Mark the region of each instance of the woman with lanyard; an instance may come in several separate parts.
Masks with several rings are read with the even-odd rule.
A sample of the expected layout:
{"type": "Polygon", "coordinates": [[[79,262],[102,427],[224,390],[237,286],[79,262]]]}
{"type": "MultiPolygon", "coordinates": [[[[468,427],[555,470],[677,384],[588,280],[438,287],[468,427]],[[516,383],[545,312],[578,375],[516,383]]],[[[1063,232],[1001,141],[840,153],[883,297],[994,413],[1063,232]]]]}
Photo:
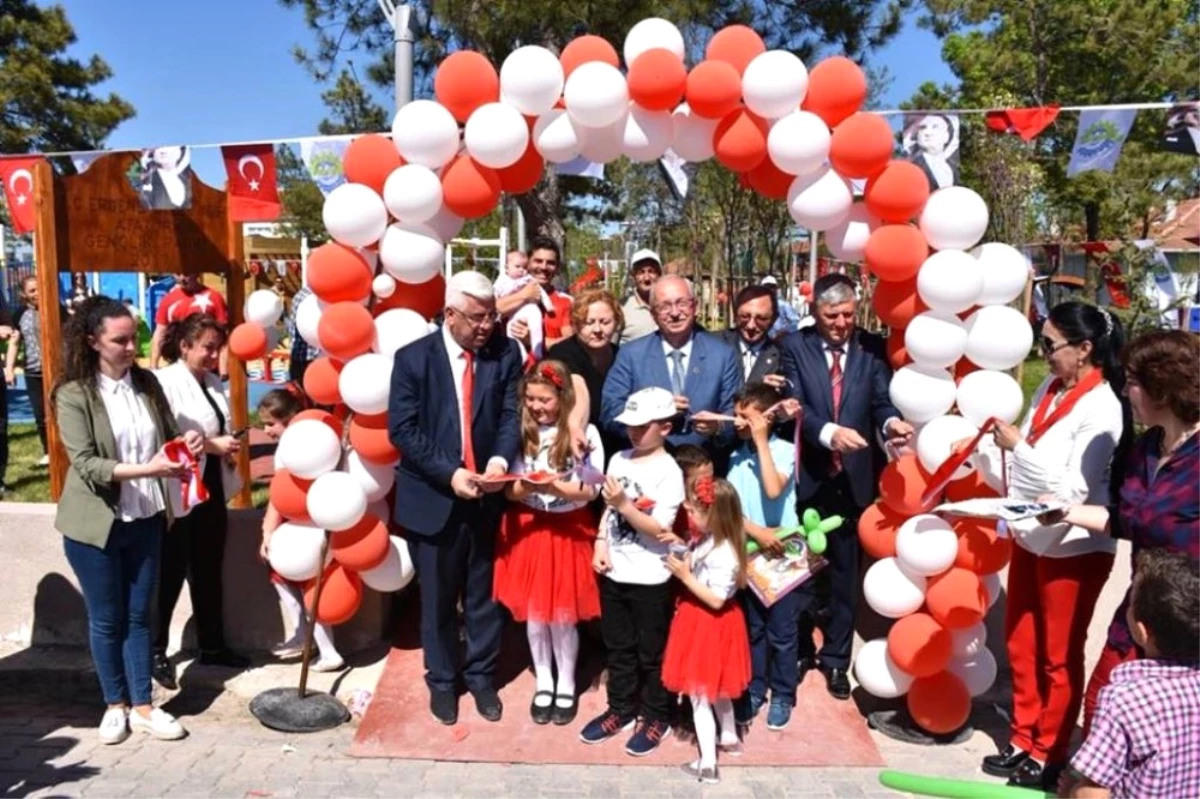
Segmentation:
{"type": "MultiPolygon", "coordinates": [[[[1011,739],[1005,750],[982,759],[984,773],[1008,778],[1009,785],[1055,790],[1082,701],[1084,684],[1084,645],[1093,610],[1114,562],[1115,542],[1066,523],[1046,525],[1032,518],[1007,526],[1015,544],[1009,569],[1005,626],[1013,689],[1011,739]]],[[[1041,348],[1050,372],[1032,398],[1031,408],[1020,428],[997,423],[992,441],[983,441],[976,463],[987,481],[999,490],[1006,483],[1009,498],[1035,501],[1050,494],[1065,503],[1107,503],[1110,496],[1110,462],[1132,425],[1118,395],[1125,378],[1117,360],[1124,339],[1120,322],[1108,311],[1078,302],[1066,302],[1052,309],[1042,329],[1041,348]]]]}
{"type": "MultiPolygon", "coordinates": [[[[1126,390],[1135,419],[1147,428],[1130,451],[1118,496],[1111,503],[1074,506],[1058,516],[1067,523],[1132,543],[1131,568],[1135,573],[1138,555],[1142,549],[1162,548],[1200,561],[1200,342],[1195,335],[1177,329],[1148,332],[1131,341],[1124,354],[1126,390]]],[[[1130,598],[1128,591],[1113,617],[1104,649],[1088,683],[1084,704],[1084,734],[1088,734],[1101,690],[1108,685],[1113,668],[1140,656],[1125,618],[1130,598]]]]}
{"type": "Polygon", "coordinates": [[[193,431],[204,437],[204,451],[199,457],[201,486],[171,480],[168,486],[175,521],[163,545],[155,625],[153,673],[155,681],[170,691],[177,687],[174,667],[167,656],[171,618],[186,576],[195,617],[201,664],[237,668],[247,668],[250,660],[226,648],[223,626],[223,588],[221,576],[228,526],[226,499],[240,490],[240,481],[230,459],[242,448],[238,435],[229,435],[229,409],[225,389],[216,372],[226,337],[223,326],[207,314],[195,313],[168,326],[161,352],[171,365],[155,372],[180,430],[193,431]]]}
{"type": "MultiPolygon", "coordinates": [[[[131,729],[169,740],[185,737],[184,728],[169,714],[152,706],[149,619],[161,544],[168,522],[163,478],[183,476],[189,465],[182,459],[169,457],[163,446],[179,437],[179,429],[154,375],[136,365],[137,327],[127,307],[100,295],[80,302],[66,330],[64,374],[51,396],[59,431],[70,462],[56,513],[55,527],[64,535],[65,554],[79,582],[88,612],[90,647],[107,709],[98,731],[102,744],[117,744],[129,737],[131,729]]],[[[182,435],[182,442],[193,455],[202,451],[203,437],[194,431],[182,435]]]]}

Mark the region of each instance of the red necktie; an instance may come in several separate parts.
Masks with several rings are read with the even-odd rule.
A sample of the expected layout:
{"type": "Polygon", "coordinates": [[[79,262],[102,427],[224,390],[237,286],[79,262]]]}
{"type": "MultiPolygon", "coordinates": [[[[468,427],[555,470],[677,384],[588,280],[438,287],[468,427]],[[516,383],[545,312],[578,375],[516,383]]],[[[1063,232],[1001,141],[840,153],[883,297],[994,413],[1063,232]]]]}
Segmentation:
{"type": "MultiPolygon", "coordinates": [[[[833,409],[833,422],[837,424],[843,385],[843,375],[841,363],[842,352],[841,348],[833,347],[830,351],[832,362],[830,369],[833,409]]],[[[832,464],[831,473],[835,475],[842,471],[842,454],[834,449],[832,453],[832,464]]]]}
{"type": "Polygon", "coordinates": [[[468,350],[463,350],[463,357],[466,363],[466,367],[462,378],[462,394],[461,419],[463,435],[462,446],[463,462],[468,471],[475,473],[476,467],[472,438],[473,406],[473,392],[474,380],[473,367],[474,353],[468,350]]]}

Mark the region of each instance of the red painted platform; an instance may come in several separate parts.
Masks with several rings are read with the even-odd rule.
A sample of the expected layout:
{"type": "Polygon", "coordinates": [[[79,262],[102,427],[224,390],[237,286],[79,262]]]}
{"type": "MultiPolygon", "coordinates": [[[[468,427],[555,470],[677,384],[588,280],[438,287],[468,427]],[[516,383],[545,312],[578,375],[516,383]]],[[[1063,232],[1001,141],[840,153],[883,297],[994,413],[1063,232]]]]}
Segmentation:
{"type": "MultiPolygon", "coordinates": [[[[589,646],[586,635],[580,673],[581,685],[589,686],[582,696],[577,721],[565,727],[535,725],[528,716],[535,681],[529,668],[523,627],[512,625],[506,634],[499,682],[505,717],[498,723],[488,723],[478,716],[469,693],[459,699],[459,723],[449,728],[435,721],[429,712],[421,650],[409,642],[392,650],[369,707],[350,749],[351,756],[424,759],[470,762],[617,765],[676,765],[695,757],[695,745],[689,732],[677,730],[653,755],[634,759],[623,752],[628,732],[599,745],[585,745],[577,739],[582,726],[606,707],[602,672],[595,644],[589,646]]],[[[778,733],[765,730],[765,708],[745,738],[745,755],[740,758],[722,757],[722,766],[884,766],[884,762],[853,702],[839,702],[829,697],[820,674],[810,673],[800,690],[789,728],[778,733]]]]}

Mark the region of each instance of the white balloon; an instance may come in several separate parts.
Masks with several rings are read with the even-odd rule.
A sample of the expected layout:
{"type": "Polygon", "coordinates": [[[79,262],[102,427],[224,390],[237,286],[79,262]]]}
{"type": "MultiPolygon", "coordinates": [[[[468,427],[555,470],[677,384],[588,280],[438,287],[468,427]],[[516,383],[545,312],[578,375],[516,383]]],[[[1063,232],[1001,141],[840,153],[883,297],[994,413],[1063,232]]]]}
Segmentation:
{"type": "Polygon", "coordinates": [[[501,102],[483,104],[471,114],[465,126],[464,141],[467,150],[473,159],[485,166],[495,169],[501,169],[516,163],[526,151],[529,141],[529,129],[525,119],[515,107],[501,102]]]}
{"type": "Polygon", "coordinates": [[[946,670],[962,679],[972,697],[979,697],[988,691],[994,683],[997,675],[997,664],[995,658],[985,646],[979,650],[972,658],[953,658],[948,665],[946,670]]]}
{"type": "Polygon", "coordinates": [[[340,440],[331,428],[323,422],[315,419],[304,419],[289,424],[280,438],[278,448],[279,460],[290,473],[302,479],[312,480],[337,468],[342,453],[340,440]]]}
{"type": "Polygon", "coordinates": [[[971,253],[980,263],[983,274],[983,291],[978,301],[979,305],[1000,305],[1009,303],[1022,293],[1030,274],[1030,264],[1022,253],[1010,245],[996,242],[988,242],[974,249],[971,253]]]}
{"type": "Polygon", "coordinates": [[[387,227],[387,209],[381,197],[371,188],[366,185],[346,182],[337,187],[325,198],[322,215],[325,226],[331,236],[340,243],[354,247],[363,247],[377,242],[387,227]]]}
{"type": "Polygon", "coordinates": [[[624,125],[623,136],[623,153],[632,160],[638,162],[651,162],[660,159],[671,144],[674,131],[672,113],[665,111],[652,111],[633,105],[624,125]]]}
{"type": "Polygon", "coordinates": [[[794,110],[774,123],[770,131],[767,144],[769,156],[778,168],[789,174],[802,175],[817,171],[828,161],[831,139],[831,133],[827,125],[819,116],[806,111],[794,110]]]}
{"type": "Polygon", "coordinates": [[[864,257],[865,247],[873,228],[873,220],[864,202],[856,201],[852,206],[849,216],[839,224],[829,229],[824,238],[824,243],[837,260],[859,262],[864,257]]]}
{"type": "Polygon", "coordinates": [[[985,648],[987,640],[987,628],[985,622],[981,621],[965,628],[951,629],[952,643],[952,657],[968,659],[974,656],[981,650],[985,648]]]}
{"type": "Polygon", "coordinates": [[[519,48],[511,53],[501,65],[500,76],[501,100],[526,116],[535,117],[550,110],[561,95],[565,81],[561,61],[551,52],[542,46],[528,45],[519,48]]]}
{"type": "Polygon", "coordinates": [[[933,368],[947,368],[952,366],[962,357],[966,342],[966,327],[955,315],[930,311],[916,315],[904,331],[905,348],[916,364],[933,368]]]}
{"type": "Polygon", "coordinates": [[[429,226],[417,224],[394,223],[388,227],[381,241],[379,253],[385,271],[397,280],[412,283],[424,283],[440,273],[444,265],[445,248],[443,243],[429,226]]]}
{"type": "Polygon", "coordinates": [[[389,593],[403,589],[412,581],[415,571],[407,543],[402,537],[390,536],[390,549],[383,562],[377,567],[360,573],[360,577],[367,586],[381,593],[389,593]]]}
{"type": "Polygon", "coordinates": [[[648,18],[640,21],[631,28],[624,42],[623,51],[625,63],[627,67],[633,64],[637,57],[648,50],[661,48],[671,51],[682,61],[685,57],[685,47],[682,34],[674,24],[662,18],[648,18]]]}
{"type": "Polygon", "coordinates": [[[797,223],[811,230],[825,231],[837,226],[848,218],[853,204],[853,192],[850,184],[829,166],[818,171],[797,177],[790,186],[787,201],[790,214],[797,223]]]}
{"type": "Polygon", "coordinates": [[[372,415],[387,411],[393,361],[392,357],[376,353],[365,353],[347,362],[339,375],[339,391],[345,404],[357,413],[372,415]]]}
{"type": "Polygon", "coordinates": [[[443,205],[433,217],[424,224],[433,231],[442,242],[449,242],[460,233],[465,223],[463,219],[456,215],[443,205]]]}
{"type": "Polygon", "coordinates": [[[889,385],[889,395],[892,402],[906,420],[914,424],[922,424],[946,413],[954,404],[956,387],[953,377],[945,370],[912,364],[901,368],[895,372],[889,385]]]}
{"type": "Polygon", "coordinates": [[[886,637],[865,642],[854,659],[854,671],[857,682],[871,695],[881,698],[897,698],[907,693],[914,678],[897,667],[888,652],[886,637]]]}
{"type": "Polygon", "coordinates": [[[938,516],[922,514],[910,518],[900,526],[896,540],[896,556],[902,566],[911,573],[929,577],[939,575],[952,566],[957,555],[958,539],[952,527],[938,516]]]}
{"type": "Polygon", "coordinates": [[[965,375],[959,383],[956,395],[956,403],[960,414],[977,426],[982,426],[989,418],[994,417],[1008,424],[1014,423],[1019,416],[1024,403],[1023,392],[1019,383],[1006,372],[982,370],[965,375]]]}
{"type": "MultiPolygon", "coordinates": [[[[944,415],[936,418],[928,422],[917,435],[916,446],[918,458],[923,468],[930,473],[935,472],[951,455],[954,444],[965,438],[973,438],[978,432],[978,427],[965,418],[955,415],[944,415]]],[[[974,470],[973,459],[969,459],[954,472],[952,479],[959,479],[969,476],[974,470]]]]}
{"type": "Polygon", "coordinates": [[[538,119],[534,126],[533,137],[535,148],[550,163],[566,163],[579,156],[581,144],[580,132],[564,109],[552,109],[538,119]]]}
{"type": "Polygon", "coordinates": [[[322,475],[313,481],[307,493],[306,504],[308,514],[314,525],[332,532],[336,532],[348,529],[360,521],[367,508],[367,498],[364,488],[355,477],[344,471],[333,471],[322,475]]]}
{"type": "Polygon", "coordinates": [[[384,203],[393,217],[406,223],[415,223],[424,222],[432,218],[442,206],[443,198],[442,184],[436,172],[418,164],[405,164],[391,172],[384,184],[384,203]]]}
{"type": "Polygon", "coordinates": [[[315,525],[285,522],[275,529],[268,545],[268,560],[273,570],[286,580],[302,582],[315,578],[321,571],[321,553],[325,538],[325,531],[315,525]]]}
{"type": "Polygon", "coordinates": [[[988,609],[990,610],[999,598],[1002,588],[1002,583],[998,572],[979,576],[988,594],[988,609]]]}
{"type": "MultiPolygon", "coordinates": [[[[357,452],[351,451],[347,454],[346,465],[346,470],[356,481],[365,493],[369,505],[366,512],[370,513],[377,509],[375,504],[382,500],[392,488],[395,478],[395,471],[393,465],[383,465],[367,461],[360,457],[357,452]]],[[[390,515],[386,513],[378,517],[386,522],[390,515]]]]}
{"type": "Polygon", "coordinates": [[[256,323],[268,329],[272,328],[280,319],[284,310],[282,298],[274,291],[267,289],[259,289],[250,293],[246,300],[244,315],[245,321],[256,323]]]}
{"type": "Polygon", "coordinates": [[[372,286],[372,290],[375,296],[381,299],[385,299],[393,295],[396,290],[396,280],[387,274],[379,274],[373,279],[372,286]]]}
{"type": "Polygon", "coordinates": [[[401,107],[394,119],[392,129],[393,142],[401,156],[409,163],[417,164],[436,170],[446,165],[457,155],[459,146],[458,124],[451,113],[437,102],[429,100],[416,100],[401,107]]]}
{"type": "Polygon", "coordinates": [[[918,271],[917,280],[918,293],[924,303],[932,310],[950,314],[957,314],[970,308],[978,302],[983,290],[983,274],[978,261],[960,250],[942,250],[929,256],[918,271]]]}
{"type": "Polygon", "coordinates": [[[881,559],[873,564],[866,573],[863,584],[863,596],[874,611],[884,617],[896,619],[917,611],[923,605],[926,586],[926,577],[909,572],[895,557],[881,559]]]}
{"type": "Polygon", "coordinates": [[[798,111],[808,87],[808,72],[802,61],[790,51],[772,50],[760,54],[753,59],[746,68],[742,78],[743,95],[747,108],[759,116],[770,119],[777,119],[798,111]]]}
{"type": "Polygon", "coordinates": [[[585,63],[576,68],[567,79],[564,94],[567,111],[573,121],[586,127],[605,127],[618,121],[626,111],[629,102],[628,87],[624,75],[615,67],[604,62],[594,61],[585,63]]]}
{"type": "Polygon", "coordinates": [[[701,117],[692,113],[688,105],[684,103],[675,109],[672,115],[673,123],[673,131],[672,148],[678,156],[688,162],[695,163],[706,161],[714,156],[713,139],[719,120],[701,117]]]}
{"type": "Polygon", "coordinates": [[[962,186],[950,186],[933,192],[925,204],[919,219],[919,227],[931,247],[938,250],[967,250],[979,243],[987,228],[989,217],[986,203],[975,191],[962,186]]]}
{"type": "Polygon", "coordinates": [[[1025,360],[1033,344],[1033,330],[1026,317],[1018,310],[1005,306],[986,306],[973,313],[966,321],[968,335],[965,354],[972,362],[985,369],[1004,370],[1014,368],[1025,360]]]}
{"type": "Polygon", "coordinates": [[[580,139],[580,156],[589,161],[602,164],[611,162],[622,156],[624,143],[623,139],[628,113],[624,112],[616,122],[602,127],[588,128],[581,127],[578,131],[580,139]]]}
{"type": "Polygon", "coordinates": [[[296,328],[300,335],[307,343],[315,348],[319,348],[318,325],[325,306],[315,294],[310,294],[302,300],[295,312],[296,328]]]}
{"type": "Polygon", "coordinates": [[[426,335],[428,331],[428,321],[415,311],[408,309],[393,309],[385,312],[375,319],[376,337],[373,350],[391,359],[397,350],[426,335]]]}

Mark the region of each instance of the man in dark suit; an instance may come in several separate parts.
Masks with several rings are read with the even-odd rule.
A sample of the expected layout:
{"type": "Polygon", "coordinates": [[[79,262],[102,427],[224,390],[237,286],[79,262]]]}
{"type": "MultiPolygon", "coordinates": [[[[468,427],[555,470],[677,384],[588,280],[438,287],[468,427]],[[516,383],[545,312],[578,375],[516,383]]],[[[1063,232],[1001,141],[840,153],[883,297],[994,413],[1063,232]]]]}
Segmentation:
{"type": "MultiPolygon", "coordinates": [[[[885,462],[875,440],[878,431],[898,447],[909,442],[914,429],[900,418],[889,397],[890,370],[883,338],[855,328],[857,301],[853,282],[844,275],[831,274],[819,279],[814,287],[815,325],[786,336],[780,343],[783,373],[790,382],[791,395],[802,405],[802,458],[797,470],[797,500],[799,509],[814,508],[824,517],[838,513],[846,520],[841,528],[829,537],[827,549],[830,617],[819,658],[815,657],[811,622],[801,621],[802,671],[818,664],[825,676],[830,693],[840,700],[850,697],[848,675],[859,588],[859,544],[856,524],[862,509],[875,500],[878,476],[885,462]]],[[[806,596],[802,608],[811,603],[817,581],[810,581],[799,589],[806,596]]]]}
{"type": "Polygon", "coordinates": [[[778,316],[777,294],[767,285],[751,285],[744,288],[736,295],[734,303],[736,326],[720,333],[721,338],[734,349],[740,363],[745,384],[763,382],[785,394],[786,382],[781,372],[780,351],[776,343],[768,339],[768,332],[778,316]]]}
{"type": "Polygon", "coordinates": [[[504,501],[499,478],[520,453],[520,423],[517,389],[522,365],[518,347],[499,330],[491,281],[477,272],[459,272],[447,283],[445,319],[441,329],[399,350],[395,355],[388,412],[389,437],[402,455],[397,469],[395,511],[397,522],[407,529],[421,595],[421,637],[433,716],[446,725],[457,722],[457,680],[459,676],[457,605],[461,593],[466,635],[466,653],[460,672],[481,716],[492,722],[501,719],[502,707],[493,683],[503,619],[492,597],[494,540],[504,501]]]}

